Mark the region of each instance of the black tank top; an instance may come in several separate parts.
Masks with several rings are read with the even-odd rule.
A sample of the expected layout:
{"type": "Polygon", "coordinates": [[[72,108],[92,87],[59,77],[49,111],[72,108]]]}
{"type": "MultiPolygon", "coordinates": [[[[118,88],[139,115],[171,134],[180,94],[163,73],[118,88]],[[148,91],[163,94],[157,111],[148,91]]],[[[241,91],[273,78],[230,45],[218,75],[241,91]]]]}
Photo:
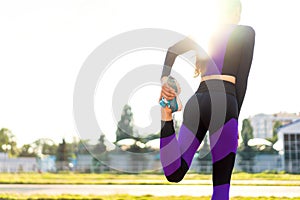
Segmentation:
{"type": "MultiPolygon", "coordinates": [[[[238,108],[239,114],[244,99],[247,87],[247,82],[252,61],[255,39],[255,32],[253,28],[249,26],[235,25],[224,25],[211,37],[210,44],[209,57],[212,62],[207,62],[205,72],[200,76],[212,75],[216,74],[229,75],[236,77],[235,91],[238,104],[238,108]]],[[[169,48],[165,59],[163,71],[161,76],[168,76],[174,63],[177,56],[181,54],[185,53],[191,50],[195,50],[197,55],[197,51],[200,47],[190,38],[186,37],[186,38],[178,42],[169,48]]]]}

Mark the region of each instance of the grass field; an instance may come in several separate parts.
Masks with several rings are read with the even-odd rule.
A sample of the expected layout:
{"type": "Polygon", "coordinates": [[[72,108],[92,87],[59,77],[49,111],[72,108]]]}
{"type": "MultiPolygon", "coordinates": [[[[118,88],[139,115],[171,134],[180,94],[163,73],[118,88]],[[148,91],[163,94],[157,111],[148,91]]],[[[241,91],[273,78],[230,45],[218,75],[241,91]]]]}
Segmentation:
{"type": "MultiPolygon", "coordinates": [[[[91,200],[123,200],[210,200],[210,197],[198,197],[184,196],[180,196],[174,197],[176,196],[157,197],[149,195],[139,196],[122,195],[104,196],[100,196],[90,195],[86,196],[80,195],[69,195],[67,194],[54,196],[48,195],[31,195],[27,196],[27,195],[5,194],[0,194],[0,199],[15,200],[24,200],[28,199],[35,200],[33,199],[43,200],[47,199],[48,200],[56,200],[60,199],[69,200],[73,199],[76,200],[82,199],[91,200]]],[[[231,200],[288,200],[292,199],[296,200],[300,200],[300,197],[295,198],[273,197],[232,197],[231,200]]]]}
{"type": "MultiPolygon", "coordinates": [[[[165,179],[164,175],[156,174],[87,174],[65,173],[60,174],[46,173],[14,173],[0,173],[0,184],[171,184],[165,179]]],[[[234,173],[232,177],[233,180],[264,180],[285,181],[289,181],[292,183],[286,185],[293,185],[293,180],[298,186],[300,181],[300,175],[290,174],[279,174],[259,173],[255,174],[243,173],[234,173]]],[[[211,180],[211,175],[199,174],[187,174],[184,180],[211,180]]]]}

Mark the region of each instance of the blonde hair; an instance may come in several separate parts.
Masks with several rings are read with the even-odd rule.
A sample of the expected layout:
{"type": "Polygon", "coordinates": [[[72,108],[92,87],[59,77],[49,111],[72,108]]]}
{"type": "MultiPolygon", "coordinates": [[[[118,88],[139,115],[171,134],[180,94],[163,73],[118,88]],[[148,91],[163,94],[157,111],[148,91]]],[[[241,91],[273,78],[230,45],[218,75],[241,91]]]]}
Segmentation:
{"type": "Polygon", "coordinates": [[[206,67],[208,58],[204,57],[206,58],[202,57],[203,58],[196,57],[196,61],[194,73],[194,78],[198,77],[200,74],[204,74],[206,70],[206,67]]]}
{"type": "MultiPolygon", "coordinates": [[[[218,10],[218,12],[220,19],[224,20],[226,18],[231,17],[235,10],[235,9],[239,8],[241,13],[242,6],[240,0],[217,0],[218,10]]],[[[197,55],[196,60],[196,61],[194,73],[194,78],[198,77],[200,74],[204,74],[206,72],[207,64],[207,63],[209,59],[210,58],[201,56],[200,59],[197,55]]]]}

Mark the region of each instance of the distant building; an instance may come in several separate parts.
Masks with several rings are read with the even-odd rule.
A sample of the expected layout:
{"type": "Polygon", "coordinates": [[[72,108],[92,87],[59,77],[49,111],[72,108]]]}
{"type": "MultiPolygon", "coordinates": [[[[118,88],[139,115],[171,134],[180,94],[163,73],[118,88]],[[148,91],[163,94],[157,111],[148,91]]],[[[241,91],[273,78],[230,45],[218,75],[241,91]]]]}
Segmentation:
{"type": "Polygon", "coordinates": [[[250,121],[253,128],[253,134],[254,138],[272,138],[273,136],[273,126],[276,121],[280,121],[283,125],[288,124],[298,119],[300,119],[300,115],[299,114],[291,113],[277,113],[275,114],[270,114],[272,115],[266,114],[258,114],[254,116],[249,118],[250,121]]]}
{"type": "Polygon", "coordinates": [[[297,120],[278,129],[278,141],[280,149],[280,153],[283,154],[282,159],[282,161],[285,171],[292,173],[300,173],[300,120],[297,120]]]}
{"type": "Polygon", "coordinates": [[[253,128],[253,134],[254,138],[268,138],[272,137],[273,133],[273,119],[272,115],[263,114],[259,114],[249,118],[251,125],[253,128]]]}
{"type": "Polygon", "coordinates": [[[36,172],[37,170],[37,165],[36,158],[32,157],[26,157],[14,158],[10,158],[7,153],[0,152],[0,172],[16,173],[19,172],[36,172]]]}
{"type": "Polygon", "coordinates": [[[55,160],[56,162],[56,156],[52,155],[43,155],[38,158],[37,157],[38,171],[41,172],[56,172],[57,168],[56,170],[56,165],[55,160]]]}

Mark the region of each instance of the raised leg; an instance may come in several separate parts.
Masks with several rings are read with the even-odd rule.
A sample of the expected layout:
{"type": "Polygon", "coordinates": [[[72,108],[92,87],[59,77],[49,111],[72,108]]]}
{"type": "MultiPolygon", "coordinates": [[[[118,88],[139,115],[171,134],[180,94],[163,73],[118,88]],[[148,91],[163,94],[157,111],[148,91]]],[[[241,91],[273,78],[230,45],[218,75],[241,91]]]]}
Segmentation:
{"type": "Polygon", "coordinates": [[[175,131],[174,129],[173,120],[169,121],[162,121],[161,137],[160,144],[160,155],[161,161],[165,175],[168,181],[173,182],[177,182],[181,181],[187,172],[192,162],[193,157],[197,150],[205,135],[207,129],[202,127],[200,121],[200,113],[198,101],[196,95],[193,95],[189,100],[186,105],[184,109],[183,119],[183,123],[180,128],[178,135],[178,140],[176,137],[175,131]]]}

